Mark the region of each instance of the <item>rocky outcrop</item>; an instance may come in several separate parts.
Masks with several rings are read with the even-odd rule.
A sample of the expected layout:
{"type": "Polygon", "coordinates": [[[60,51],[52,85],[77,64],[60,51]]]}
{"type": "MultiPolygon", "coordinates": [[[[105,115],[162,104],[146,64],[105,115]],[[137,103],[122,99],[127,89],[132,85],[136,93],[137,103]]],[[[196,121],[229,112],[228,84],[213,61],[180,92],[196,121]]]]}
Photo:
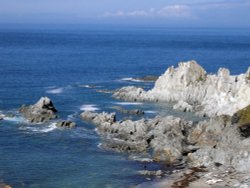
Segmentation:
{"type": "Polygon", "coordinates": [[[156,117],[153,119],[147,120],[143,119],[136,121],[127,120],[125,121],[115,121],[115,114],[100,113],[100,114],[89,112],[85,112],[80,115],[85,120],[90,121],[96,125],[98,133],[104,138],[103,147],[113,149],[117,151],[136,152],[147,152],[151,150],[153,151],[152,157],[158,161],[164,161],[169,164],[177,163],[182,160],[182,154],[184,150],[185,142],[185,137],[183,133],[190,127],[192,123],[171,116],[162,118],[163,117],[156,117]]]}
{"type": "Polygon", "coordinates": [[[44,122],[57,118],[56,111],[57,113],[57,111],[52,102],[49,98],[45,97],[42,97],[38,102],[33,105],[28,105],[30,106],[23,105],[19,110],[19,111],[26,119],[32,123],[40,123],[44,122]]]}
{"type": "Polygon", "coordinates": [[[250,142],[250,137],[243,137],[237,125],[231,123],[231,116],[220,116],[212,118],[208,120],[201,121],[196,123],[183,120],[180,118],[170,116],[164,117],[157,116],[152,119],[142,119],[135,121],[128,120],[122,121],[115,121],[115,114],[84,112],[82,115],[83,118],[94,123],[97,127],[97,131],[103,137],[103,147],[119,151],[145,153],[149,153],[155,161],[163,161],[168,164],[173,164],[186,163],[191,167],[205,167],[209,168],[215,166],[230,166],[240,172],[247,172],[250,168],[250,150],[249,146],[250,142]]]}
{"type": "Polygon", "coordinates": [[[214,116],[219,115],[232,115],[237,111],[247,106],[250,102],[250,82],[249,77],[250,67],[247,72],[247,73],[235,76],[230,75],[230,70],[223,68],[219,68],[217,75],[207,74],[203,68],[194,61],[190,61],[188,62],[181,62],[177,68],[169,67],[165,73],[158,78],[153,89],[146,91],[141,88],[137,88],[132,86],[122,88],[116,91],[113,95],[115,98],[132,101],[155,101],[176,102],[181,101],[186,103],[193,107],[195,111],[202,115],[214,116]]]}
{"type": "Polygon", "coordinates": [[[71,121],[59,121],[61,122],[57,122],[56,125],[58,128],[75,128],[76,127],[76,123],[71,121]]]}

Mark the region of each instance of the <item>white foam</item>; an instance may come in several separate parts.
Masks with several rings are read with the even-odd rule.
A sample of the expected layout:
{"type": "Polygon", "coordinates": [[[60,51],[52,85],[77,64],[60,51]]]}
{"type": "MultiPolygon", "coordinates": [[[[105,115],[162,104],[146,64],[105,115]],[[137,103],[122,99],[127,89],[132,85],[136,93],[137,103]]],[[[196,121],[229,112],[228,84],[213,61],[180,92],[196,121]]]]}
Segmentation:
{"type": "Polygon", "coordinates": [[[152,111],[148,110],[150,111],[145,111],[145,113],[153,114],[158,113],[156,111],[152,111]]]}
{"type": "Polygon", "coordinates": [[[102,145],[104,145],[102,143],[98,143],[97,147],[102,149],[102,145]]]}
{"type": "Polygon", "coordinates": [[[89,85],[85,84],[87,85],[79,85],[79,87],[88,88],[100,88],[104,86],[89,85]]]}
{"type": "Polygon", "coordinates": [[[87,88],[91,88],[91,86],[89,85],[80,85],[80,87],[87,88]]]}
{"type": "Polygon", "coordinates": [[[122,78],[121,81],[125,81],[138,82],[145,82],[143,80],[137,79],[130,77],[126,77],[128,78],[122,78]]]}
{"type": "Polygon", "coordinates": [[[84,104],[86,105],[82,105],[80,108],[80,110],[85,111],[95,111],[100,110],[96,105],[92,104],[84,104]]]}
{"type": "Polygon", "coordinates": [[[23,126],[19,128],[19,130],[23,130],[31,132],[44,133],[50,132],[57,128],[56,123],[52,123],[46,126],[39,125],[31,126],[23,126]]]}
{"type": "Polygon", "coordinates": [[[27,122],[27,120],[26,120],[22,117],[16,117],[18,116],[10,117],[4,116],[3,119],[7,121],[18,122],[27,122]]]}
{"type": "Polygon", "coordinates": [[[137,102],[116,102],[115,104],[126,106],[129,105],[143,105],[143,103],[137,102]]]}
{"type": "Polygon", "coordinates": [[[59,94],[63,92],[63,88],[54,88],[56,89],[47,90],[46,93],[55,94],[59,94]]]}

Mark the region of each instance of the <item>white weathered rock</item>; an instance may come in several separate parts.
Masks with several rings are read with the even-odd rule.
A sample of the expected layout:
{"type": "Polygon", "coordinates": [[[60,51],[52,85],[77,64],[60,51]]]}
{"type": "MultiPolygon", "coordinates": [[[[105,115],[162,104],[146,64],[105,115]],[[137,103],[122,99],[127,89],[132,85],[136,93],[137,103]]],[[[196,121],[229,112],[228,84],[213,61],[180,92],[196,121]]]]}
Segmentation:
{"type": "Polygon", "coordinates": [[[192,112],[193,111],[193,107],[189,104],[188,103],[183,101],[180,101],[174,105],[173,108],[173,109],[178,110],[185,112],[192,112]]]}
{"type": "Polygon", "coordinates": [[[21,106],[21,107],[19,110],[20,113],[29,121],[33,123],[39,123],[49,121],[49,120],[57,118],[57,115],[55,114],[57,111],[52,102],[48,97],[41,97],[38,102],[32,105],[27,106],[25,105],[21,106]]]}
{"type": "Polygon", "coordinates": [[[182,101],[196,107],[194,110],[201,114],[205,114],[209,116],[222,115],[232,115],[237,111],[250,104],[250,67],[246,73],[235,76],[230,75],[229,70],[221,67],[216,75],[206,73],[204,69],[194,61],[190,61],[188,62],[181,62],[177,68],[169,67],[165,73],[158,78],[153,89],[146,92],[143,89],[134,87],[125,87],[114,93],[114,97],[121,99],[134,101],[136,100],[141,101],[145,100],[152,101],[164,101],[168,102],[171,101],[175,102],[182,101]]]}

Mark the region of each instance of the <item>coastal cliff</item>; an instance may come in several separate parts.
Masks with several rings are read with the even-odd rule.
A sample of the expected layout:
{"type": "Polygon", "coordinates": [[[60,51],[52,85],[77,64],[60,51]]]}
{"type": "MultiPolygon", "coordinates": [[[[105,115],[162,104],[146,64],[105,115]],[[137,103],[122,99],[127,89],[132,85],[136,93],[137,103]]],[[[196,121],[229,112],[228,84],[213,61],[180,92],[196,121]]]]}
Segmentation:
{"type": "Polygon", "coordinates": [[[220,68],[217,74],[208,74],[196,61],[189,61],[187,62],[181,62],[177,68],[169,67],[164,74],[159,77],[155,83],[154,87],[150,90],[146,91],[141,88],[137,88],[133,86],[124,87],[116,91],[113,96],[118,99],[134,101],[143,101],[166,102],[173,102],[177,104],[173,108],[197,112],[197,114],[210,116],[210,117],[218,115],[232,115],[237,111],[247,106],[250,102],[250,67],[245,74],[235,75],[230,75],[230,71],[224,68],[220,68]]]}

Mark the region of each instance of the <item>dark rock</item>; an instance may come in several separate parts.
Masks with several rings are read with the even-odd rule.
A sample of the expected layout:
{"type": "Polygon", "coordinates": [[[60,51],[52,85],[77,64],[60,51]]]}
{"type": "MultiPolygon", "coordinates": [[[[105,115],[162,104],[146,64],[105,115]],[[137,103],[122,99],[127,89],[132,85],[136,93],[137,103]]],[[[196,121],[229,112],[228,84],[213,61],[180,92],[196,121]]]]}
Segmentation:
{"type": "Polygon", "coordinates": [[[130,109],[132,110],[123,109],[122,107],[118,106],[113,106],[112,109],[114,109],[120,112],[120,113],[132,115],[143,115],[144,113],[145,112],[139,109],[130,109]]]}
{"type": "Polygon", "coordinates": [[[49,120],[57,118],[57,115],[55,114],[57,111],[52,102],[49,98],[45,97],[42,97],[36,104],[28,106],[24,105],[19,109],[19,111],[26,119],[32,123],[39,123],[49,121],[49,120]]]}
{"type": "Polygon", "coordinates": [[[57,122],[56,125],[57,127],[62,128],[72,128],[76,127],[76,123],[71,121],[60,121],[62,122],[57,122]]]}
{"type": "Polygon", "coordinates": [[[154,82],[159,78],[156,76],[148,75],[148,76],[136,78],[135,80],[147,82],[154,82]]]}

